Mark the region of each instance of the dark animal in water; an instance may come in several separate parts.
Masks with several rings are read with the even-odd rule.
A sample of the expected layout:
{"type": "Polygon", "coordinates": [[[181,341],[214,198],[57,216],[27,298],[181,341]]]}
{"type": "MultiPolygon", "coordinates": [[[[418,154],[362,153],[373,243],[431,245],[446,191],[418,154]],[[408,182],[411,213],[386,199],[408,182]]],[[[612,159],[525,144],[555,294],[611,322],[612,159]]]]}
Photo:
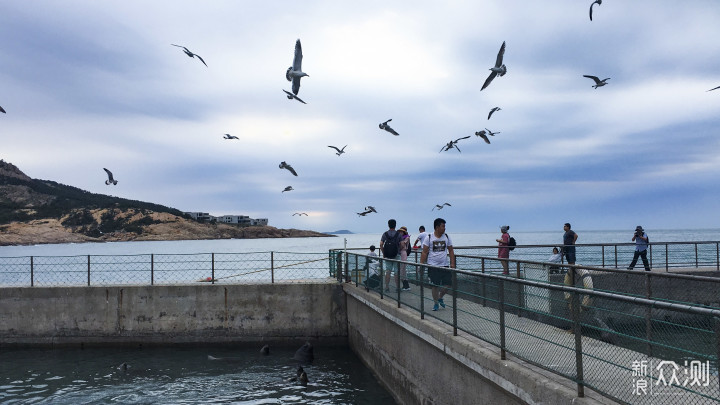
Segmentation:
{"type": "Polygon", "coordinates": [[[268,345],[265,345],[261,348],[260,353],[263,355],[269,355],[270,353],[270,349],[268,345]]]}
{"type": "Polygon", "coordinates": [[[297,350],[293,357],[293,359],[298,361],[302,363],[311,363],[314,359],[314,353],[313,346],[308,342],[307,342],[297,350]]]}

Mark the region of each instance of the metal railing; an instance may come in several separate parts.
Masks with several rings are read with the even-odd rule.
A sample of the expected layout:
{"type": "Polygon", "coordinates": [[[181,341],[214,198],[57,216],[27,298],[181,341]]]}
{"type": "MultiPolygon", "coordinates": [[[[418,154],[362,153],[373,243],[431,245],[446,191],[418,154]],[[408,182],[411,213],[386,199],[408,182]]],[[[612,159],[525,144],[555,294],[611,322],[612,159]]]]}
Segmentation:
{"type": "MultiPolygon", "coordinates": [[[[675,269],[702,268],[708,270],[720,271],[720,241],[698,241],[696,242],[654,242],[649,244],[647,257],[651,267],[655,269],[663,269],[668,272],[675,269]]],[[[616,243],[612,244],[579,244],[573,245],[576,249],[576,264],[601,267],[626,269],[632,261],[636,245],[632,243],[616,243]]],[[[546,261],[552,253],[552,247],[562,250],[563,245],[519,245],[510,253],[510,257],[522,260],[546,261]]],[[[497,257],[498,245],[492,246],[475,246],[455,247],[456,254],[472,256],[497,257]]],[[[642,260],[636,264],[636,269],[643,270],[642,260]]]]}
{"type": "MultiPolygon", "coordinates": [[[[548,272],[543,263],[509,260],[511,276],[488,272],[450,269],[452,282],[448,289],[444,308],[433,311],[432,287],[427,278],[428,266],[407,262],[405,267],[411,290],[403,291],[400,280],[390,276],[388,286],[385,276],[390,263],[401,265],[399,261],[348,253],[344,271],[356,284],[377,292],[381,299],[396,299],[398,307],[403,306],[417,310],[421,318],[432,317],[452,327],[455,335],[462,332],[476,337],[500,348],[502,360],[509,353],[535,365],[570,379],[576,383],[578,396],[584,396],[584,388],[588,387],[613,400],[636,404],[703,404],[720,400],[720,381],[718,377],[718,352],[720,348],[720,309],[650,299],[574,286],[594,268],[563,265],[570,279],[569,285],[526,279],[526,275],[538,270],[548,272]],[[372,265],[378,271],[377,286],[366,283],[372,265]]],[[[501,268],[498,258],[480,258],[488,268],[501,268]]]]}
{"type": "Polygon", "coordinates": [[[250,253],[149,254],[135,255],[32,256],[14,257],[0,257],[0,287],[15,286],[77,286],[178,284],[192,282],[272,283],[279,282],[305,282],[335,276],[337,269],[337,254],[331,253],[254,252],[250,253]]]}

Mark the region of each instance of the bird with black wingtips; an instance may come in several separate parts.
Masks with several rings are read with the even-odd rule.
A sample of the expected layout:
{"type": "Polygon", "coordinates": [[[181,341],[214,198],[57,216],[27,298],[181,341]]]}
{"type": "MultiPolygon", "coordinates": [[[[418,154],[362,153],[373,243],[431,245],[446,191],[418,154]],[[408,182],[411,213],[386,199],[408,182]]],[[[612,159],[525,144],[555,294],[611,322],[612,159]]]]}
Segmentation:
{"type": "Polygon", "coordinates": [[[592,21],[593,7],[595,4],[601,5],[602,4],[602,0],[596,0],[592,2],[590,7],[589,12],[590,21],[592,21]]]}
{"type": "Polygon", "coordinates": [[[336,155],[339,156],[344,153],[345,153],[344,150],[345,149],[347,145],[346,145],[341,149],[340,149],[335,146],[329,146],[327,147],[337,150],[336,155]]]}
{"type": "Polygon", "coordinates": [[[501,77],[505,75],[507,71],[506,67],[503,63],[503,58],[506,46],[505,40],[504,40],[497,55],[496,62],[494,67],[490,68],[491,72],[485,81],[481,89],[481,91],[489,86],[495,77],[499,75],[501,77]]]}
{"type": "Polygon", "coordinates": [[[436,209],[440,210],[444,208],[444,206],[453,206],[449,203],[446,202],[441,205],[442,204],[436,204],[431,211],[436,209]]]}
{"type": "Polygon", "coordinates": [[[296,172],[292,166],[288,164],[284,161],[282,161],[279,166],[280,169],[286,169],[291,172],[294,176],[298,176],[297,172],[296,172]]]}
{"type": "Polygon", "coordinates": [[[502,109],[499,107],[495,107],[491,109],[488,115],[488,120],[490,119],[494,112],[499,111],[502,109]]]}
{"type": "Polygon", "coordinates": [[[373,206],[366,206],[365,209],[366,210],[370,212],[377,213],[376,208],[373,206]]]}
{"type": "Polygon", "coordinates": [[[308,104],[305,102],[296,95],[283,89],[283,92],[285,92],[287,96],[288,99],[295,99],[300,102],[304,104],[308,104]]]}
{"type": "Polygon", "coordinates": [[[391,118],[383,123],[379,124],[379,128],[384,130],[396,136],[399,136],[399,133],[397,132],[392,128],[387,123],[393,120],[391,118]]]}
{"type": "Polygon", "coordinates": [[[498,134],[502,132],[493,132],[486,128],[484,129],[487,131],[487,135],[491,136],[495,136],[495,134],[498,134]]]}
{"type": "Polygon", "coordinates": [[[112,184],[115,185],[119,182],[118,181],[114,179],[112,172],[106,168],[103,168],[103,170],[107,173],[108,177],[108,180],[105,181],[105,184],[108,185],[112,184]]]}
{"type": "Polygon", "coordinates": [[[709,90],[708,91],[708,92],[711,91],[715,90],[720,89],[720,86],[717,87],[709,90]]]}
{"type": "Polygon", "coordinates": [[[229,140],[236,139],[240,139],[236,136],[235,136],[228,134],[224,134],[223,138],[229,140]]]}
{"type": "Polygon", "coordinates": [[[367,210],[366,211],[358,213],[356,214],[359,216],[366,216],[366,215],[371,213],[374,211],[367,210]]]}
{"type": "Polygon", "coordinates": [[[595,81],[595,85],[591,86],[596,89],[599,87],[605,86],[607,83],[605,82],[611,78],[606,78],[602,80],[599,79],[599,77],[591,75],[583,75],[583,77],[589,78],[595,81]]]}
{"type": "Polygon", "coordinates": [[[189,49],[185,47],[180,45],[172,44],[171,45],[178,47],[183,48],[184,53],[188,56],[192,58],[197,57],[207,68],[207,65],[201,56],[198,55],[188,50],[189,49]]]}
{"type": "Polygon", "coordinates": [[[286,72],[286,79],[292,82],[292,91],[294,95],[298,94],[300,87],[300,79],[303,77],[310,76],[302,71],[302,58],[303,60],[302,49],[300,39],[296,40],[293,62],[292,66],[289,67],[286,72]]]}
{"type": "Polygon", "coordinates": [[[7,112],[0,106],[0,112],[5,113],[7,112]]]}
{"type": "Polygon", "coordinates": [[[482,130],[481,131],[475,132],[475,135],[480,137],[488,144],[490,144],[490,142],[486,134],[486,131],[482,130]]]}
{"type": "Polygon", "coordinates": [[[445,151],[447,151],[453,148],[457,149],[459,153],[461,151],[457,145],[457,143],[461,140],[470,138],[470,136],[465,136],[467,137],[462,137],[457,139],[453,141],[448,142],[443,148],[441,148],[440,152],[445,151]]]}
{"type": "Polygon", "coordinates": [[[285,192],[294,190],[292,186],[287,186],[287,188],[286,186],[282,192],[285,192]]]}

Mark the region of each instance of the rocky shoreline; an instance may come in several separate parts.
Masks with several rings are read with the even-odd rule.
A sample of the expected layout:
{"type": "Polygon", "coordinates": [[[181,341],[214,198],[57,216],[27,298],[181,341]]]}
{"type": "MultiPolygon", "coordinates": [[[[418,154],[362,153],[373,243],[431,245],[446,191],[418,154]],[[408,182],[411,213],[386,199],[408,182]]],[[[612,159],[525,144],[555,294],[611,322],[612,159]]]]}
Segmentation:
{"type": "Polygon", "coordinates": [[[96,237],[87,235],[77,228],[64,226],[59,219],[44,219],[0,225],[0,246],[96,242],[193,240],[212,239],[244,239],[267,238],[318,237],[332,237],[334,236],[313,231],[293,229],[281,229],[269,226],[240,227],[227,224],[206,224],[166,214],[153,213],[158,222],[143,226],[141,232],[117,231],[100,235],[96,237]]]}

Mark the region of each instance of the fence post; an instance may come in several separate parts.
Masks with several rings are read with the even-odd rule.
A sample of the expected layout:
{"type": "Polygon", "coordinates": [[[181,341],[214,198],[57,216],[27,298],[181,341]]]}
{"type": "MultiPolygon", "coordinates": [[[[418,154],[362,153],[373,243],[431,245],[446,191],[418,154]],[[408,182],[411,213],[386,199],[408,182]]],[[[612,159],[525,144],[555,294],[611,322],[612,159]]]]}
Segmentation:
{"type": "Polygon", "coordinates": [[[31,287],[34,286],[34,258],[32,255],[30,258],[30,267],[31,287]]]}
{"type": "Polygon", "coordinates": [[[355,267],[354,271],[355,275],[355,286],[357,287],[359,283],[360,277],[360,275],[358,269],[358,256],[356,255],[354,255],[355,267]]]}
{"type": "MultiPolygon", "coordinates": [[[[486,306],[487,288],[486,290],[487,282],[487,278],[481,276],[482,284],[482,285],[483,306],[486,306]]],[[[481,258],[481,273],[485,274],[485,258],[481,258]]]]}
{"type": "Polygon", "coordinates": [[[669,270],[669,257],[668,246],[669,246],[666,242],[665,247],[665,255],[666,259],[665,262],[666,272],[670,271],[669,270]]]}
{"type": "MultiPolygon", "coordinates": [[[[651,317],[652,313],[652,306],[647,306],[645,313],[645,321],[646,335],[648,355],[651,356],[653,355],[652,340],[652,321],[651,317]]],[[[646,299],[652,299],[652,287],[651,283],[652,279],[651,274],[646,273],[646,299]]]]}
{"type": "Polygon", "coordinates": [[[453,336],[458,336],[457,329],[457,272],[453,270],[452,275],[452,287],[453,309],[453,336]]]}
{"type": "Polygon", "coordinates": [[[648,244],[648,249],[650,258],[649,259],[649,265],[652,270],[653,267],[653,260],[652,255],[653,257],[652,250],[652,244],[648,244]]]}
{"type": "Polygon", "coordinates": [[[720,242],[716,242],[716,262],[717,270],[720,271],[720,242]]]}
{"type": "Polygon", "coordinates": [[[271,284],[274,284],[274,252],[272,251],[270,252],[271,270],[271,284]]]}
{"type": "MultiPolygon", "coordinates": [[[[517,316],[522,318],[522,311],[524,307],[524,286],[518,282],[517,289],[517,303],[518,307],[517,316]]],[[[517,279],[521,279],[521,263],[517,261],[516,265],[516,269],[517,279]]]]}
{"type": "Polygon", "coordinates": [[[618,258],[617,245],[618,244],[614,245],[615,262],[615,268],[619,267],[618,266],[618,258]]]}
{"type": "Polygon", "coordinates": [[[90,286],[90,266],[91,268],[90,259],[90,255],[88,255],[87,258],[87,285],[90,286]]]}
{"type": "Polygon", "coordinates": [[[154,254],[151,254],[151,261],[150,265],[151,269],[151,285],[154,285],[154,254]]]}
{"type": "MultiPolygon", "coordinates": [[[[714,328],[716,343],[716,368],[717,366],[720,370],[720,319],[717,317],[713,317],[714,321],[714,328]]],[[[720,387],[720,378],[718,378],[718,383],[720,387]]]]}
{"type": "Polygon", "coordinates": [[[695,262],[696,268],[699,267],[698,264],[698,244],[696,243],[694,243],[695,249],[695,262]]]}
{"type": "Polygon", "coordinates": [[[500,340],[501,356],[501,360],[506,360],[506,339],[505,322],[504,299],[504,283],[505,277],[499,278],[499,292],[498,290],[499,298],[499,304],[500,314],[499,312],[500,320],[500,340]]]}
{"type": "Polygon", "coordinates": [[[420,311],[421,319],[424,319],[425,310],[424,309],[424,284],[425,276],[424,278],[425,267],[421,265],[419,270],[420,276],[419,284],[420,288],[420,311]]]}
{"type": "Polygon", "coordinates": [[[215,282],[215,254],[213,253],[211,253],[211,284],[214,284],[215,282]]]}
{"type": "Polygon", "coordinates": [[[605,245],[603,245],[601,246],[602,262],[602,266],[604,269],[605,265],[605,245]]]}
{"type": "Polygon", "coordinates": [[[380,298],[383,299],[384,297],[385,283],[384,270],[385,272],[384,258],[379,259],[380,271],[380,298]]]}
{"type": "MultiPolygon", "coordinates": [[[[571,292],[571,312],[573,320],[573,328],[575,339],[576,369],[577,391],[578,397],[584,397],[583,369],[582,354],[582,343],[581,336],[582,338],[580,319],[580,299],[576,291],[571,292]]],[[[573,268],[568,270],[573,272],[572,273],[573,288],[575,285],[575,269],[573,268]]]]}

